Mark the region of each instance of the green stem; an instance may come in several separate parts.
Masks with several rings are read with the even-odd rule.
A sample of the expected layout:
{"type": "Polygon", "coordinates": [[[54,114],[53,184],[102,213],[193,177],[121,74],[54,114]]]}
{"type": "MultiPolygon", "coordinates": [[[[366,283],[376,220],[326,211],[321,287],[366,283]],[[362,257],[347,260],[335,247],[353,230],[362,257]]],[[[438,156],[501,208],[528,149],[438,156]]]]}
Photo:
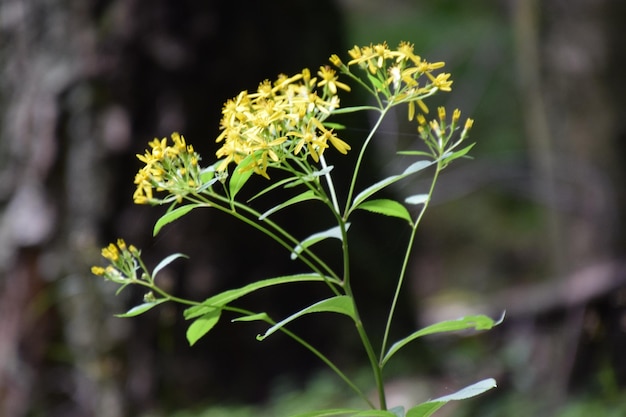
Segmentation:
{"type": "Polygon", "coordinates": [[[423,204],[421,209],[412,228],[411,233],[403,261],[401,270],[396,287],[386,324],[380,352],[380,362],[382,365],[382,359],[384,358],[389,336],[391,326],[399,298],[404,279],[405,279],[409,261],[418,227],[427,209],[433,194],[436,183],[440,172],[442,168],[441,157],[437,161],[436,169],[432,179],[427,199],[423,204]]]}
{"type": "MultiPolygon", "coordinates": [[[[332,205],[336,213],[339,214],[340,212],[339,206],[334,185],[329,171],[324,176],[327,182],[328,187],[332,202],[332,205]]],[[[320,155],[320,161],[323,169],[327,169],[327,164],[323,155],[320,155]]]]}
{"type": "Polygon", "coordinates": [[[367,333],[363,325],[351,286],[350,273],[350,263],[347,231],[345,221],[336,213],[337,219],[340,227],[342,238],[342,249],[344,265],[343,281],[345,294],[352,300],[353,306],[355,327],[366,353],[371,366],[378,392],[380,405],[380,409],[386,410],[386,400],[382,375],[382,367],[379,365],[377,357],[367,333]]]}
{"type": "Polygon", "coordinates": [[[377,130],[380,126],[386,114],[390,108],[389,106],[382,109],[377,109],[380,113],[378,120],[376,122],[370,131],[361,148],[356,162],[349,189],[344,213],[344,219],[346,219],[350,211],[351,207],[351,201],[353,196],[356,183],[362,162],[366,149],[374,136],[377,130]]]}
{"type": "MultiPolygon", "coordinates": [[[[262,215],[255,210],[243,204],[233,201],[233,209],[220,205],[199,195],[198,198],[212,207],[230,215],[260,231],[278,243],[292,253],[299,241],[277,224],[266,218],[263,221],[269,225],[285,238],[292,242],[291,244],[275,233],[271,230],[254,220],[241,214],[237,209],[241,209],[257,219],[262,215]]],[[[327,274],[339,281],[340,279],[337,275],[327,264],[311,251],[307,248],[303,248],[301,255],[305,254],[313,260],[311,260],[304,256],[299,256],[299,259],[315,272],[325,279],[323,280],[335,295],[341,295],[335,284],[326,279],[327,274]],[[322,272],[323,269],[326,273],[322,272]],[[318,264],[317,266],[313,262],[318,264]]],[[[229,203],[228,199],[216,194],[211,195],[225,204],[229,203]]]]}

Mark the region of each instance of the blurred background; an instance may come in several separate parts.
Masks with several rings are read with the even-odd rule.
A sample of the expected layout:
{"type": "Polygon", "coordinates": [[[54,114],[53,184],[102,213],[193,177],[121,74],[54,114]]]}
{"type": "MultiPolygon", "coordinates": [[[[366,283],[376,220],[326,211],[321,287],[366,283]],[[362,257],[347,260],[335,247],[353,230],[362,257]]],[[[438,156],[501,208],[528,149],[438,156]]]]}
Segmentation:
{"type": "MultiPolygon", "coordinates": [[[[351,394],[307,352],[279,336],[257,343],[255,327],[221,325],[192,348],[186,344],[180,308],[165,305],[133,320],[112,317],[140,301],[142,294],[129,290],[116,297],[114,285],[90,276],[89,266],[100,263],[100,248],[119,237],[141,248],[150,266],[173,251],[190,255],[161,278],[170,291],[195,299],[256,279],[298,270],[278,247],[259,252],[257,235],[214,212],[196,212],[151,238],[151,229],[162,210],[132,205],[133,180],[147,142],[179,130],[206,159],[212,160],[222,104],[243,89],[254,90],[261,80],[326,64],[331,53],[342,55],[355,44],[413,42],[417,53],[429,61],[444,61],[454,80],[453,91],[428,103],[458,108],[475,119],[473,156],[445,172],[417,242],[395,337],[403,336],[418,326],[471,313],[507,314],[504,324],[485,334],[436,337],[411,346],[388,370],[391,403],[409,405],[451,392],[485,377],[496,377],[500,387],[479,398],[444,407],[441,416],[625,416],[626,412],[626,279],[623,262],[625,197],[626,86],[625,3],[620,0],[384,0],[254,1],[84,0],[0,0],[0,416],[106,417],[131,416],[279,416],[313,407],[347,406],[351,394]]],[[[355,260],[360,295],[372,306],[365,314],[371,329],[379,329],[392,288],[384,277],[393,276],[407,236],[393,219],[374,224],[350,229],[358,244],[355,260]]],[[[348,325],[302,320],[295,328],[360,379],[365,361],[348,325]]],[[[398,171],[391,158],[397,149],[416,140],[415,126],[406,123],[403,108],[384,123],[367,175],[375,179],[398,171]]],[[[302,306],[286,289],[250,301],[280,317],[302,306]]],[[[284,219],[295,234],[304,236],[326,225],[310,213],[295,211],[284,219]]],[[[344,135],[349,142],[362,140],[368,119],[353,119],[344,135]]],[[[424,186],[418,181],[392,191],[403,196],[424,186]]]]}

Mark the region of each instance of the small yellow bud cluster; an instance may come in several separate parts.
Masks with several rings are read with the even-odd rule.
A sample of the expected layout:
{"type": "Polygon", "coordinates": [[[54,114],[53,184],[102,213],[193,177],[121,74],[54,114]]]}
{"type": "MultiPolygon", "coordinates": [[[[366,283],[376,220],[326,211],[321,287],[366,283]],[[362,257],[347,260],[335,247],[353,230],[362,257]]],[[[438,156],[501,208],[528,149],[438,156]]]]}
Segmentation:
{"type": "Polygon", "coordinates": [[[116,243],[111,243],[101,251],[102,257],[106,259],[109,263],[106,267],[98,266],[92,266],[91,271],[94,275],[101,276],[108,280],[122,284],[126,284],[137,280],[137,271],[140,267],[140,251],[133,245],[127,245],[123,239],[118,239],[116,243]]]}
{"type": "Polygon", "coordinates": [[[312,77],[308,68],[291,77],[281,75],[272,83],[267,80],[261,83],[255,93],[242,92],[236,97],[226,102],[223,108],[220,127],[222,131],[216,141],[224,143],[216,154],[222,161],[217,167],[217,171],[224,171],[231,162],[239,164],[248,157],[253,156],[250,164],[244,168],[268,178],[267,168],[271,166],[279,166],[285,159],[298,158],[305,161],[309,155],[316,163],[330,142],[340,153],[345,154],[351,147],[323,125],[323,121],[339,106],[338,89],[349,90],[347,85],[338,81],[335,71],[326,66],[320,68],[318,74],[320,78],[312,77]],[[315,88],[322,87],[321,96],[315,88]]]}
{"type": "Polygon", "coordinates": [[[167,138],[155,139],[149,143],[150,149],[145,151],[144,155],[137,154],[137,158],[146,165],[135,175],[136,190],[133,196],[135,204],[160,204],[175,201],[182,201],[183,196],[198,189],[201,184],[200,176],[201,172],[198,162],[201,158],[194,150],[192,145],[187,145],[183,136],[174,132],[171,136],[173,144],[169,146],[167,138]],[[158,198],[154,196],[154,191],[161,192],[166,191],[170,194],[164,198],[158,198]]]}
{"type": "Polygon", "coordinates": [[[454,134],[459,128],[459,121],[461,114],[460,109],[455,109],[449,124],[446,117],[446,111],[444,107],[438,107],[438,119],[427,121],[423,114],[418,114],[416,118],[418,123],[417,129],[421,138],[428,147],[431,153],[434,157],[441,156],[446,152],[450,151],[455,148],[466,139],[473,124],[473,120],[468,118],[465,123],[460,135],[454,140],[454,134]]]}

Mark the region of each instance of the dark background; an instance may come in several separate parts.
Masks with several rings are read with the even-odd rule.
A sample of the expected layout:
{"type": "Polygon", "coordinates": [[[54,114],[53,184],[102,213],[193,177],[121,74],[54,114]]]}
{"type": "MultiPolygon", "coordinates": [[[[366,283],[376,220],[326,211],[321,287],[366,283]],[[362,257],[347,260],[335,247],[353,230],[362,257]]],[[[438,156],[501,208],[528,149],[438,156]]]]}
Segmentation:
{"type": "MultiPolygon", "coordinates": [[[[115,298],[115,287],[89,275],[89,266],[100,263],[99,249],[119,236],[141,248],[151,266],[173,251],[190,255],[161,279],[177,294],[200,300],[218,290],[298,269],[280,248],[265,244],[261,236],[213,212],[196,212],[151,239],[151,229],[161,210],[132,204],[133,178],[140,165],[136,158],[153,138],[180,131],[208,161],[212,159],[222,103],[243,89],[253,90],[261,80],[325,64],[332,52],[344,57],[353,44],[414,42],[417,53],[432,61],[444,60],[454,79],[453,92],[429,102],[458,108],[475,119],[473,160],[463,161],[444,175],[418,241],[396,336],[402,336],[417,326],[470,313],[508,314],[503,326],[479,337],[436,339],[410,349],[391,373],[395,392],[415,403],[492,375],[499,380],[499,389],[470,406],[484,415],[561,415],[575,399],[625,408],[622,398],[626,377],[626,294],[622,256],[624,245],[624,121],[626,82],[623,78],[625,5],[620,0],[478,1],[289,1],[1,0],[0,5],[0,416],[158,416],[189,407],[267,402],[277,381],[289,380],[293,389],[303,388],[322,366],[305,351],[279,336],[258,344],[254,325],[222,325],[191,349],[184,340],[185,325],[177,306],[165,306],[133,320],[112,317],[140,300],[142,294],[130,290],[115,298]]],[[[371,307],[364,314],[374,333],[384,314],[384,293],[393,291],[383,276],[392,276],[407,236],[393,220],[374,223],[364,214],[361,226],[355,225],[357,291],[371,307]]],[[[296,328],[355,373],[365,362],[350,328],[331,317],[324,321],[303,320],[296,328]]],[[[366,174],[374,179],[397,172],[392,152],[414,140],[415,127],[406,123],[403,108],[384,124],[366,174]]],[[[271,292],[250,301],[255,306],[271,306],[276,317],[295,311],[304,301],[299,289],[271,292]]],[[[283,220],[302,237],[328,226],[324,219],[298,208],[283,220]]],[[[363,140],[368,120],[348,119],[347,141],[363,140]]],[[[393,191],[401,195],[420,191],[420,181],[393,191]]]]}

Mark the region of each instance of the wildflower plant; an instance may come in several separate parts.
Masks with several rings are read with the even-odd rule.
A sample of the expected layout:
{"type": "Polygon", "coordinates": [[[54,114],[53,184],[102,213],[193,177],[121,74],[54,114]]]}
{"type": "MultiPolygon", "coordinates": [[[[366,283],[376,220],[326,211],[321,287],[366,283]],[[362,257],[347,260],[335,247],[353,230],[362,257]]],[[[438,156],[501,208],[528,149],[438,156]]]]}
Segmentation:
{"type": "Polygon", "coordinates": [[[141,259],[141,252],[121,239],[101,250],[109,266],[94,266],[91,272],[120,285],[120,290],[131,284],[147,287],[143,302],[120,317],[136,316],[164,302],[185,304],[184,316],[190,324],[185,335],[192,346],[218,323],[224,311],[236,316],[234,322],[265,321],[268,329],[256,339],[262,341],[277,332],[282,332],[307,349],[327,366],[363,400],[364,408],[311,411],[301,416],[354,416],[427,417],[450,401],[468,398],[495,387],[494,379],[482,380],[453,394],[419,403],[407,410],[401,407],[388,408],[383,370],[396,353],[417,339],[427,335],[465,330],[487,330],[500,323],[484,315],[473,315],[432,324],[395,341],[390,340],[390,333],[403,287],[417,230],[429,205],[440,173],[452,162],[467,155],[473,145],[466,143],[473,119],[462,120],[458,108],[449,116],[443,107],[438,108],[434,118],[428,119],[429,110],[424,101],[434,94],[451,91],[450,73],[438,72],[445,63],[426,61],[414,53],[413,45],[402,41],[396,49],[390,49],[386,43],[352,48],[347,63],[336,55],[314,75],[307,69],[292,76],[280,75],[274,82],[262,81],[255,92],[243,91],[224,104],[216,159],[205,166],[200,165],[201,158],[179,133],[150,142],[145,154],[136,156],[146,165],[136,174],[134,202],[138,204],[169,205],[169,210],[154,224],[154,236],[169,223],[196,209],[210,208],[231,216],[262,232],[283,247],[293,260],[302,263],[305,272],[293,275],[270,277],[216,294],[203,301],[177,298],[159,286],[155,277],[164,268],[183,254],[171,254],[150,271],[141,259]],[[351,275],[350,221],[358,209],[401,219],[410,232],[399,275],[382,279],[395,279],[395,291],[389,295],[390,303],[381,342],[375,343],[363,325],[360,310],[365,304],[357,301],[352,289],[353,282],[361,277],[351,275]],[[335,363],[322,352],[290,330],[289,324],[300,317],[322,312],[329,312],[349,317],[369,361],[378,399],[373,400],[335,363]],[[403,157],[414,159],[405,170],[370,184],[361,184],[359,180],[365,154],[383,119],[392,108],[406,104],[408,120],[415,120],[419,148],[397,152],[403,157]],[[274,318],[264,311],[251,311],[245,308],[245,296],[262,289],[301,282],[316,282],[327,288],[328,296],[286,317],[274,318]],[[332,214],[334,224],[308,237],[298,237],[272,219],[273,214],[303,201],[321,204],[332,214]],[[377,118],[362,142],[349,144],[339,137],[342,126],[331,122],[333,115],[371,111],[377,118]],[[430,171],[430,184],[423,193],[407,196],[401,201],[376,196],[379,192],[396,183],[430,171]],[[328,154],[333,158],[348,153],[353,147],[357,153],[346,194],[340,196],[333,182],[333,167],[325,162],[328,154]],[[315,243],[333,238],[340,242],[341,270],[334,269],[315,252],[315,243]],[[358,86],[373,96],[372,104],[341,108],[339,94],[347,94],[358,86]],[[245,202],[237,198],[251,176],[257,174],[268,180],[258,193],[245,202]],[[255,207],[257,197],[268,193],[277,194],[287,189],[290,195],[272,208],[261,210],[255,207]],[[272,172],[283,173],[274,181],[272,172]]]}

